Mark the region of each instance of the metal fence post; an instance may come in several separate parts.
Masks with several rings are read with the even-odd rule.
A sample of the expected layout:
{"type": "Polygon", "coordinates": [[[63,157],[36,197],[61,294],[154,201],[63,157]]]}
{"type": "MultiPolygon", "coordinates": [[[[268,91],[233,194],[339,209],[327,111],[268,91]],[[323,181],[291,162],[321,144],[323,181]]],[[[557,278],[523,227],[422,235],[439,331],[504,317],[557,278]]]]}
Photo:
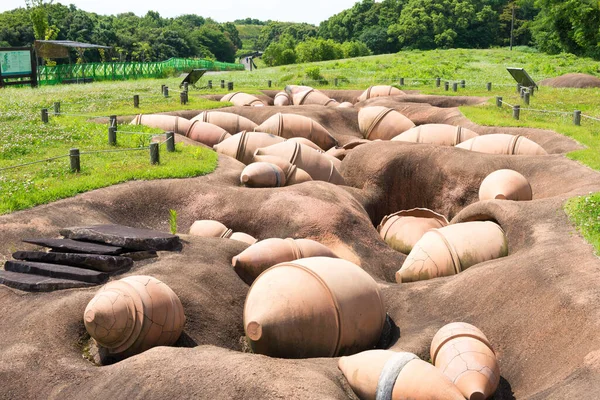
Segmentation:
{"type": "Polygon", "coordinates": [[[225,80],[221,80],[221,83],[220,84],[222,89],[225,88],[225,80]]]}
{"type": "Polygon", "coordinates": [[[228,82],[227,84],[227,88],[229,91],[233,91],[234,89],[234,82],[228,82]]]}
{"type": "Polygon", "coordinates": [[[441,78],[437,77],[439,78],[436,78],[436,87],[438,87],[439,88],[441,84],[441,78]]]}
{"type": "Polygon", "coordinates": [[[404,78],[400,78],[400,81],[399,82],[400,86],[404,86],[405,84],[405,80],[404,78]]]}
{"type": "Polygon", "coordinates": [[[133,98],[133,102],[134,108],[139,108],[139,95],[134,95],[133,98]]]}
{"type": "Polygon", "coordinates": [[[457,92],[458,90],[458,83],[454,82],[452,86],[454,92],[457,92]]]}
{"type": "Polygon", "coordinates": [[[444,84],[445,91],[448,91],[449,89],[449,83],[447,80],[444,84]]]}
{"type": "Polygon", "coordinates": [[[153,165],[159,164],[160,161],[159,156],[159,144],[157,143],[151,143],[149,147],[150,151],[150,163],[153,165]]]}
{"type": "Polygon", "coordinates": [[[70,157],[70,166],[71,172],[79,173],[80,171],[80,153],[79,149],[75,148],[71,148],[69,153],[70,157]]]}
{"type": "Polygon", "coordinates": [[[466,82],[465,80],[461,80],[461,88],[466,88],[466,82]]]}
{"type": "MultiPolygon", "coordinates": [[[[273,81],[269,80],[267,82],[269,88],[273,87],[272,86],[272,82],[273,81]]],[[[337,77],[336,79],[336,87],[337,85],[337,77]]]]}
{"type": "Polygon", "coordinates": [[[491,91],[492,89],[492,84],[493,83],[489,82],[487,84],[487,91],[491,91]]]}
{"type": "Polygon", "coordinates": [[[208,80],[208,89],[212,89],[213,87],[212,80],[208,80]]]}
{"type": "Polygon", "coordinates": [[[110,116],[109,117],[109,126],[115,128],[116,131],[118,128],[117,116],[116,115],[112,115],[110,116]]]}
{"type": "Polygon", "coordinates": [[[497,96],[496,99],[496,103],[497,107],[500,107],[501,108],[503,104],[503,98],[501,96],[497,96]]]}
{"type": "Polygon", "coordinates": [[[117,137],[116,133],[117,131],[116,127],[110,126],[109,125],[108,132],[108,143],[111,145],[115,146],[117,143],[117,137]]]}
{"type": "Polygon", "coordinates": [[[48,115],[48,109],[45,109],[45,108],[41,110],[41,119],[43,123],[47,123],[49,122],[48,115]]]}
{"type": "Polygon", "coordinates": [[[169,90],[168,86],[165,86],[163,92],[164,97],[167,98],[169,97],[169,90]]]}
{"type": "Polygon", "coordinates": [[[515,120],[519,120],[520,118],[520,105],[515,105],[513,108],[513,117],[515,120]]]}

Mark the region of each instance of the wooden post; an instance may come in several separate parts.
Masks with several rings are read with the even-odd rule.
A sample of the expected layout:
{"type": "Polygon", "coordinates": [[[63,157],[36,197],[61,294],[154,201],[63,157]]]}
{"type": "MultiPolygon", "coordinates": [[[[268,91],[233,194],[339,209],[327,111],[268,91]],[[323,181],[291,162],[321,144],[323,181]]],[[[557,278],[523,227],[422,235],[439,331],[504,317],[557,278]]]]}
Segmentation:
{"type": "Polygon", "coordinates": [[[134,108],[139,108],[139,95],[134,95],[133,98],[133,102],[134,108]]]}
{"type": "Polygon", "coordinates": [[[400,86],[404,86],[405,84],[405,80],[402,76],[402,78],[400,78],[400,83],[399,81],[400,86]]]}
{"type": "Polygon", "coordinates": [[[112,115],[110,116],[109,117],[109,126],[115,128],[116,131],[118,128],[117,116],[116,115],[112,115]]]}
{"type": "Polygon", "coordinates": [[[175,150],[175,141],[174,132],[170,131],[169,131],[167,132],[166,133],[166,147],[168,152],[174,152],[175,150]]]}
{"type": "Polygon", "coordinates": [[[503,98],[501,96],[497,96],[496,99],[496,103],[497,107],[500,107],[501,108],[503,104],[503,98]]]}
{"type": "Polygon", "coordinates": [[[54,102],[54,116],[58,116],[60,114],[60,110],[61,104],[60,102],[54,102]]]}
{"type": "Polygon", "coordinates": [[[466,82],[465,80],[461,80],[461,88],[466,88],[466,82]]]}
{"type": "Polygon", "coordinates": [[[444,83],[445,91],[448,91],[449,89],[449,82],[447,81],[444,83]]]}
{"type": "Polygon", "coordinates": [[[47,123],[49,122],[48,113],[48,109],[42,109],[41,112],[41,119],[43,123],[47,123]]]}
{"type": "Polygon", "coordinates": [[[159,144],[157,143],[151,143],[149,147],[150,147],[150,162],[152,165],[156,165],[160,163],[159,156],[159,144]]]}
{"type": "Polygon", "coordinates": [[[452,86],[453,87],[453,91],[456,92],[458,91],[458,83],[456,82],[454,82],[452,86]]]}
{"type": "Polygon", "coordinates": [[[520,118],[520,105],[515,105],[513,108],[513,117],[515,120],[519,120],[520,118]]]}
{"type": "Polygon", "coordinates": [[[71,148],[69,153],[70,157],[70,166],[71,172],[79,173],[80,171],[80,153],[79,149],[75,148],[71,148]]]}
{"type": "Polygon", "coordinates": [[[208,89],[212,89],[213,87],[213,85],[212,80],[208,80],[208,89]]]}
{"type": "Polygon", "coordinates": [[[234,89],[234,82],[229,82],[228,81],[227,86],[228,91],[233,91],[234,89]]]}
{"type": "Polygon", "coordinates": [[[222,89],[226,88],[225,87],[225,80],[221,80],[221,83],[220,84],[222,89]]]}
{"type": "Polygon", "coordinates": [[[164,89],[163,94],[165,98],[168,98],[169,96],[169,90],[168,86],[165,86],[164,89]]]}
{"type": "Polygon", "coordinates": [[[580,126],[581,124],[581,111],[579,110],[575,110],[574,113],[573,117],[573,121],[575,125],[580,126]]]}
{"type": "Polygon", "coordinates": [[[108,131],[108,143],[111,145],[116,146],[117,142],[117,134],[116,136],[117,131],[116,127],[109,126],[108,131]]]}
{"type": "MultiPolygon", "coordinates": [[[[273,87],[272,86],[272,81],[270,80],[269,79],[267,83],[269,88],[273,87]]],[[[337,82],[337,79],[336,80],[337,82]]],[[[336,85],[337,87],[337,84],[336,85]]]]}
{"type": "Polygon", "coordinates": [[[438,87],[439,88],[441,84],[441,78],[437,77],[439,78],[436,78],[436,87],[438,87]]]}
{"type": "Polygon", "coordinates": [[[492,84],[493,83],[489,82],[487,84],[487,91],[492,91],[492,84]]]}

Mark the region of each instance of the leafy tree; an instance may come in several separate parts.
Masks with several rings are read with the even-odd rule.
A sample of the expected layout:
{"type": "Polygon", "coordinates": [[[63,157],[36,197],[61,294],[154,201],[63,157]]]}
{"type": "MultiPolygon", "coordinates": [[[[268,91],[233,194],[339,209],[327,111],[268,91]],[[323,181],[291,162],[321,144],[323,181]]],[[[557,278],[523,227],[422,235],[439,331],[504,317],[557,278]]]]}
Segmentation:
{"type": "Polygon", "coordinates": [[[351,42],[346,42],[342,43],[341,48],[344,58],[348,58],[361,57],[371,55],[371,52],[365,43],[358,41],[353,41],[351,42]]]}
{"type": "Polygon", "coordinates": [[[298,62],[302,63],[309,62],[333,60],[343,58],[343,51],[340,44],[330,39],[326,40],[322,39],[311,38],[298,44],[296,48],[296,53],[298,58],[298,62]]]}

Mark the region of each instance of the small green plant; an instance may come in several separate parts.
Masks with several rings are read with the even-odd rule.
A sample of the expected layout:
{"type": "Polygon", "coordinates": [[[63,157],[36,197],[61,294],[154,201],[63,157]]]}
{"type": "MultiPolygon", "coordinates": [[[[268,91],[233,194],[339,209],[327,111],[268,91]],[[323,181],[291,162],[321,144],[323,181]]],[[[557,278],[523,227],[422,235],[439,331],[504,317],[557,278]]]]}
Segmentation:
{"type": "Polygon", "coordinates": [[[169,213],[169,220],[170,230],[171,234],[175,235],[177,232],[177,217],[178,215],[176,210],[170,208],[169,213]]]}
{"type": "Polygon", "coordinates": [[[315,67],[310,67],[305,69],[305,73],[307,78],[317,81],[323,80],[323,76],[321,75],[321,71],[319,67],[313,66],[315,67]]]}

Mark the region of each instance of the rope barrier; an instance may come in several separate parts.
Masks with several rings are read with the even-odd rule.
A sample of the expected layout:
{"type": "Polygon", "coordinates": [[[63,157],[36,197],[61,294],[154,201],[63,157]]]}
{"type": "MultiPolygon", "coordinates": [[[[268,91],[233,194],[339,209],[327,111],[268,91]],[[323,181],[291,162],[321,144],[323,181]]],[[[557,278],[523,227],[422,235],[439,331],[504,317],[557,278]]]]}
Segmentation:
{"type": "Polygon", "coordinates": [[[70,155],[62,155],[64,156],[59,156],[31,162],[12,166],[1,168],[0,167],[0,171],[3,171],[17,168],[31,165],[45,162],[52,161],[58,159],[70,157],[70,155]]]}
{"type": "Polygon", "coordinates": [[[131,151],[148,150],[149,148],[147,145],[146,147],[130,148],[122,149],[106,150],[102,150],[88,151],[80,152],[80,155],[94,154],[105,153],[109,153],[124,152],[131,151]]]}
{"type": "Polygon", "coordinates": [[[527,108],[521,108],[521,110],[536,112],[546,113],[550,113],[567,115],[571,115],[573,114],[572,112],[568,112],[551,110],[546,110],[527,108]]]}
{"type": "Polygon", "coordinates": [[[583,114],[581,114],[581,116],[586,118],[600,122],[600,118],[598,118],[590,116],[583,114]]]}

